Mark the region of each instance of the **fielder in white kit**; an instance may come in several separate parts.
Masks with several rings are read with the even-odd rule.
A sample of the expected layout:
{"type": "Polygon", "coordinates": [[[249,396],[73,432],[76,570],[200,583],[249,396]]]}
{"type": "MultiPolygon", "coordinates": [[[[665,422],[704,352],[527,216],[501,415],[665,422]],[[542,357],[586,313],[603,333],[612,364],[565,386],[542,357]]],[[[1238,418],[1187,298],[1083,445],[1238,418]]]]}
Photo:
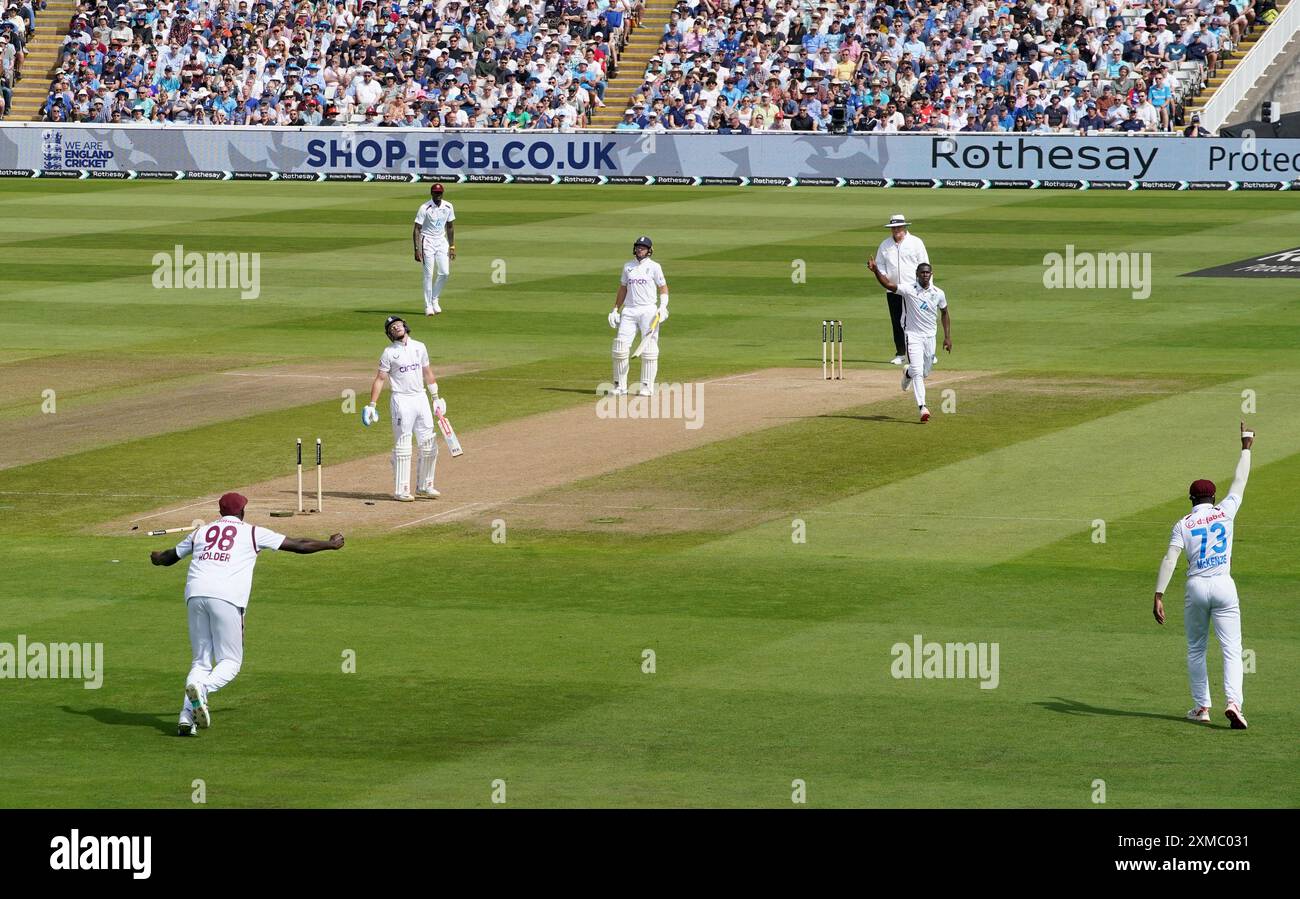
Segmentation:
{"type": "Polygon", "coordinates": [[[652,259],[653,245],[649,236],[640,236],[633,243],[634,259],[624,264],[614,306],[608,317],[610,327],[617,330],[612,349],[613,377],[612,395],[625,395],[628,391],[629,356],[632,343],[638,331],[642,334],[641,361],[641,385],[637,395],[653,396],[659,356],[659,327],[668,317],[669,292],[661,266],[652,259]]]}
{"type": "Polygon", "coordinates": [[[421,205],[414,220],[413,234],[414,258],[423,265],[423,287],[426,316],[432,316],[441,313],[439,299],[450,272],[450,261],[456,259],[456,250],[454,240],[454,209],[451,203],[443,200],[444,189],[442,184],[436,183],[430,187],[430,201],[421,205]]]}
{"type": "Polygon", "coordinates": [[[1165,620],[1163,595],[1174,572],[1179,555],[1187,556],[1184,620],[1187,645],[1188,674],[1194,706],[1187,714],[1188,720],[1210,722],[1211,701],[1206,660],[1209,627],[1212,620],[1222,652],[1224,668],[1225,715],[1233,729],[1246,729],[1248,725],[1241,708],[1244,700],[1239,600],[1231,569],[1234,520],[1240,508],[1249,472],[1254,433],[1241,424],[1241,455],[1227,497],[1215,505],[1216,485],[1205,478],[1194,481],[1188,490],[1192,511],[1174,525],[1168,551],[1160,566],[1152,613],[1161,626],[1165,620]]]}
{"type": "Polygon", "coordinates": [[[911,388],[917,403],[922,424],[931,418],[926,402],[925,378],[929,376],[933,366],[937,328],[937,320],[941,316],[944,333],[943,348],[950,353],[952,349],[949,312],[945,292],[932,284],[932,267],[928,262],[916,266],[914,283],[894,282],[881,270],[873,256],[867,264],[881,285],[889,292],[898,294],[903,301],[902,325],[906,341],[907,363],[900,386],[905,391],[911,388]]]}
{"type": "Polygon", "coordinates": [[[412,338],[405,321],[398,316],[388,316],[383,329],[391,344],[382,352],[368,405],[362,409],[363,424],[368,426],[379,421],[376,405],[385,381],[390,383],[390,412],[394,442],[392,461],[394,473],[394,499],[403,502],[415,501],[410,488],[413,433],[419,448],[417,490],[420,495],[435,499],[442,494],[433,486],[438,449],[434,428],[434,415],[446,415],[446,402],[438,396],[438,386],[431,368],[427,348],[423,343],[412,338]],[[426,384],[429,396],[424,393],[426,384]]]}
{"type": "Polygon", "coordinates": [[[196,736],[198,728],[208,728],[212,721],[207,697],[230,683],[241,669],[243,657],[244,617],[249,601],[253,571],[261,549],[282,550],[302,554],[343,548],[344,535],[336,533],[327,541],[290,537],[243,522],[247,499],[239,493],[224,493],[219,502],[220,519],[193,531],[173,549],[151,552],[151,563],[157,566],[170,566],[191,555],[185,590],[193,664],[187,678],[178,727],[179,736],[196,736]]]}

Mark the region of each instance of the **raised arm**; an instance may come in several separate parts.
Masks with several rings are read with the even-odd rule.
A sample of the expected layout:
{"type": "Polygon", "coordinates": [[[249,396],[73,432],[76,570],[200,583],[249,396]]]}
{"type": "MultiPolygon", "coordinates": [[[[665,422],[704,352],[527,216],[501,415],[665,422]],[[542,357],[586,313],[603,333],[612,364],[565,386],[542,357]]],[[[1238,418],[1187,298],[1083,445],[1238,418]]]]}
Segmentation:
{"type": "Polygon", "coordinates": [[[897,292],[897,284],[889,280],[881,271],[877,265],[874,257],[869,257],[868,266],[875,276],[881,286],[891,293],[897,292]]]}
{"type": "Polygon", "coordinates": [[[1247,430],[1242,421],[1241,426],[1241,439],[1242,451],[1228,495],[1234,495],[1241,499],[1249,475],[1251,456],[1251,449],[1253,445],[1254,434],[1253,430],[1247,430]]]}

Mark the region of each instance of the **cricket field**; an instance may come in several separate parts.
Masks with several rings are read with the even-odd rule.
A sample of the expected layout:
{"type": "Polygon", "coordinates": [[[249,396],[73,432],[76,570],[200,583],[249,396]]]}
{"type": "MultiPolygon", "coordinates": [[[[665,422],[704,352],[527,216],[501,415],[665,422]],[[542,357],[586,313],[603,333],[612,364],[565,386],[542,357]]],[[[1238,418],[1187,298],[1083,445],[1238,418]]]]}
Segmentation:
{"type": "MultiPolygon", "coordinates": [[[[1300,208],[1294,195],[449,185],[459,248],[438,318],[425,319],[410,230],[426,185],[2,181],[0,197],[0,807],[193,807],[198,789],[208,807],[510,807],[1296,807],[1300,668],[1296,538],[1300,521],[1300,280],[1183,276],[1297,244],[1300,208]],[[178,541],[144,532],[216,517],[217,495],[247,491],[249,521],[297,536],[347,535],[343,552],[263,555],[254,580],[242,673],[212,700],[213,727],[192,740],[174,734],[189,658],[183,567],[151,567],[148,554],[178,541]],[[1241,420],[1259,432],[1234,547],[1246,660],[1246,732],[1230,730],[1222,714],[1221,655],[1211,640],[1212,725],[1190,724],[1179,571],[1170,587],[1163,628],[1150,615],[1156,570],[1193,478],[1231,481],[1241,420]],[[359,423],[390,313],[403,314],[429,351],[465,455],[438,457],[439,501],[393,503],[387,395],[376,428],[359,423]],[[951,305],[954,352],[939,355],[924,426],[898,383],[882,295],[864,264],[895,211],[913,220],[951,305]],[[610,379],[610,311],[620,268],[638,234],[651,235],[671,289],[671,318],[663,324],[659,378],[684,402],[661,419],[597,402],[595,385],[610,379]],[[1150,289],[1044,286],[1049,256],[1131,252],[1150,289]],[[323,510],[272,519],[295,506],[294,440],[324,440],[323,510]],[[247,254],[253,288],[186,285],[190,254],[247,254]],[[35,668],[24,646],[82,643],[94,672],[35,668]],[[820,321],[844,320],[846,380],[822,381],[820,321]]],[[[306,452],[307,506],[315,508],[315,469],[306,452]]]]}

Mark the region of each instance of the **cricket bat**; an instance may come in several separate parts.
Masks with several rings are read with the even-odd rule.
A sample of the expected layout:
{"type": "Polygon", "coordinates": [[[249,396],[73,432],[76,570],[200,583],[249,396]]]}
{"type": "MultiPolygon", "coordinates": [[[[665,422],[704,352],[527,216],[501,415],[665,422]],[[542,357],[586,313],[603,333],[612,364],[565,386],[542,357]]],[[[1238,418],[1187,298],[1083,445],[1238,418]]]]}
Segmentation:
{"type": "Polygon", "coordinates": [[[443,415],[438,415],[438,424],[453,458],[463,454],[463,450],[451,424],[447,418],[443,415]]]}
{"type": "Polygon", "coordinates": [[[658,313],[652,320],[650,327],[635,350],[631,354],[632,358],[637,358],[641,356],[648,338],[656,332],[660,322],[660,317],[658,313]]]}

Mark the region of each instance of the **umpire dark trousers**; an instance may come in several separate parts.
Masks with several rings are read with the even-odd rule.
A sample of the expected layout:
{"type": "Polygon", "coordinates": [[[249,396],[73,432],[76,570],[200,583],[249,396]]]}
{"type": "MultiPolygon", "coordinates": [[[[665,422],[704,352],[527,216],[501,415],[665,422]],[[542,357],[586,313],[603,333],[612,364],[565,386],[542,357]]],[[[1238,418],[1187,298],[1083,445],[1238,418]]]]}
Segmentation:
{"type": "Polygon", "coordinates": [[[903,309],[903,301],[901,296],[897,293],[887,291],[886,296],[896,356],[906,356],[906,346],[903,327],[901,321],[903,309]]]}

